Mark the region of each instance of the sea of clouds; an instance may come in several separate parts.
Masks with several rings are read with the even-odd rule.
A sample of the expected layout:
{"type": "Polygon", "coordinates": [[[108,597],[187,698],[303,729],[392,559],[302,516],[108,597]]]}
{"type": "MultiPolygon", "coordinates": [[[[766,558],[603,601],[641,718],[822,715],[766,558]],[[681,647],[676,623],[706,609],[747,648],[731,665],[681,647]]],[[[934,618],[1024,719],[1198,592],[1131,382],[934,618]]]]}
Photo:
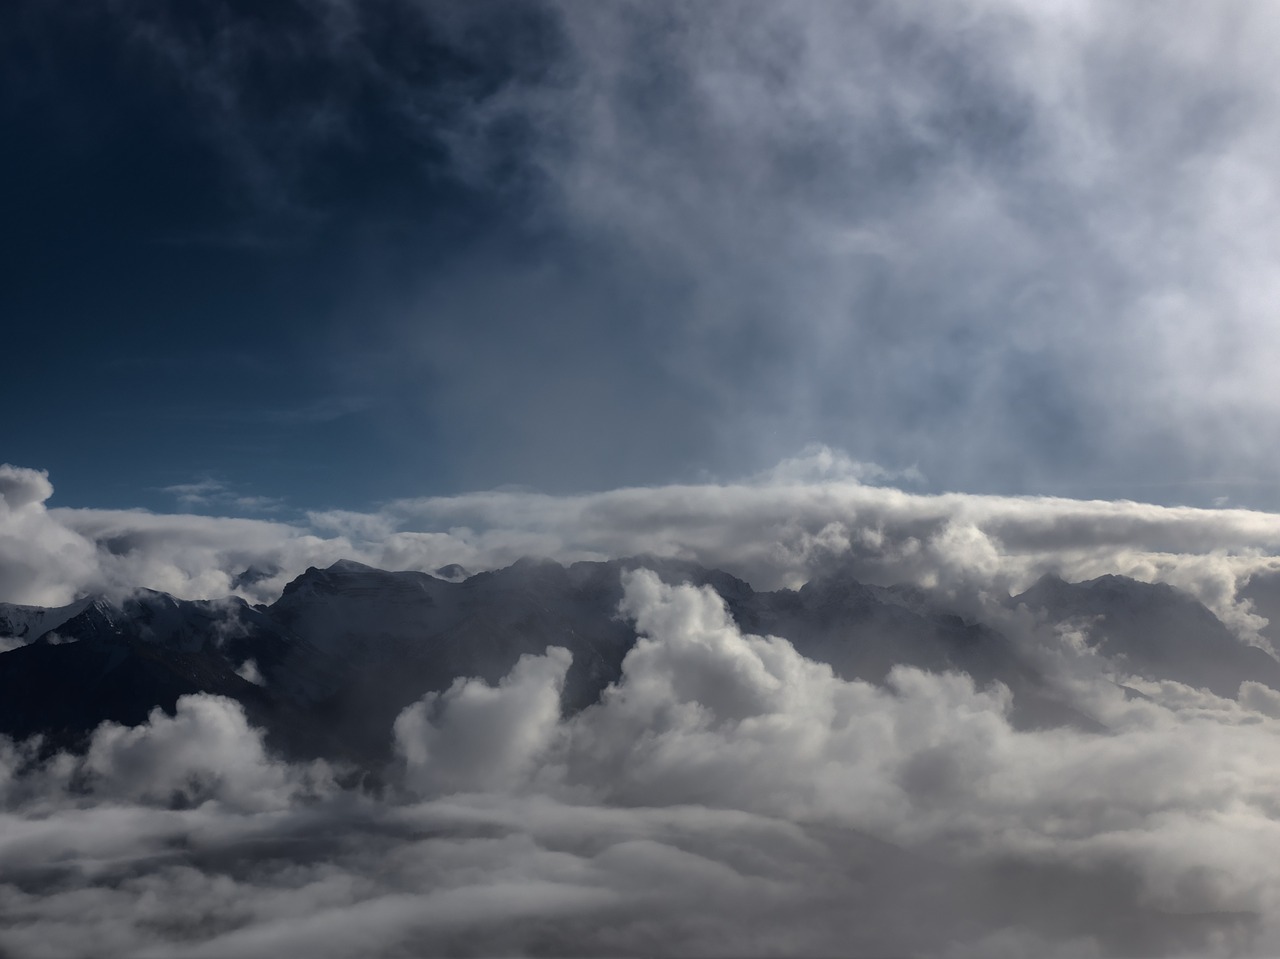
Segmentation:
{"type": "Polygon", "coordinates": [[[404,710],[394,727],[397,761],[377,788],[358,788],[323,763],[287,764],[270,756],[236,703],[210,696],[184,697],[174,718],[157,712],[141,727],[101,726],[85,755],[35,763],[29,745],[4,744],[0,758],[0,946],[9,954],[194,956],[492,954],[865,955],[1263,955],[1280,945],[1280,869],[1269,851],[1280,838],[1280,695],[1258,688],[1234,702],[1173,684],[1145,684],[1141,699],[1081,672],[1080,700],[1111,732],[1013,729],[1005,688],[976,689],[968,677],[898,668],[885,687],[841,680],[779,639],[742,634],[711,590],[669,585],[641,570],[628,577],[623,608],[642,632],[619,681],[596,705],[567,720],[560,717],[559,692],[570,658],[562,648],[523,658],[498,686],[464,678],[404,710]]]}
{"type": "Polygon", "coordinates": [[[578,955],[1265,956],[1280,950],[1280,710],[1280,694],[1248,682],[1232,700],[1170,682],[1129,680],[1126,692],[1077,631],[1048,629],[998,605],[1007,590],[1050,568],[1074,577],[1116,571],[1178,583],[1215,606],[1246,640],[1265,641],[1265,620],[1241,590],[1272,573],[1280,522],[1265,513],[1160,508],[1131,503],[918,495],[866,484],[875,474],[823,449],[747,481],[557,497],[507,492],[396,503],[377,513],[312,516],[309,525],[46,507],[49,479],[34,469],[0,470],[0,579],[6,599],[61,603],[88,589],[165,588],[186,596],[221,594],[247,565],[279,572],[252,587],[265,595],[303,567],[348,555],[382,566],[497,565],[528,551],[569,559],[650,551],[731,567],[764,585],[798,580],[839,562],[859,576],[930,584],[1039,650],[1038,662],[1104,732],[1013,727],[1007,688],[977,688],[967,676],[897,668],[884,687],[841,679],[779,638],[743,634],[712,590],[664,583],[643,569],[628,575],[621,610],[642,636],[598,705],[565,719],[558,700],[570,656],[558,647],[522,659],[496,687],[466,676],[404,710],[393,728],[396,762],[373,779],[323,763],[287,763],[270,754],[235,702],[196,695],[134,729],[102,725],[84,755],[38,760],[35,743],[0,743],[0,954],[17,956],[578,955]]]}

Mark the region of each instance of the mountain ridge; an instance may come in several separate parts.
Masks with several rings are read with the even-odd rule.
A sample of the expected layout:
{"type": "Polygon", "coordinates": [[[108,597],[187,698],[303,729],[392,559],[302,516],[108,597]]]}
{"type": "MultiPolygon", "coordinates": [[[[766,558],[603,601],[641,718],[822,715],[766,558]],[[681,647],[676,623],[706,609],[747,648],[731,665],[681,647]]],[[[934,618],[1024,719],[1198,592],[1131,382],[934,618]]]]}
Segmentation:
{"type": "MultiPolygon", "coordinates": [[[[715,588],[741,630],[785,637],[805,656],[829,664],[841,677],[883,684],[894,665],[965,672],[980,686],[999,681],[1012,690],[1014,723],[1028,727],[1067,725],[1096,730],[1098,725],[1068,704],[1015,641],[990,624],[967,618],[927,589],[865,585],[841,573],[816,578],[799,589],[759,592],[730,573],[683,561],[642,557],[570,564],[528,557],[507,567],[453,580],[418,571],[386,571],[347,559],[302,572],[272,604],[252,606],[237,598],[193,601],[141,589],[117,603],[91,597],[55,610],[0,604],[0,622],[24,625],[23,646],[0,654],[0,733],[18,737],[42,734],[62,744],[78,742],[101,721],[139,723],[155,706],[171,713],[178,696],[192,691],[231,696],[267,731],[270,744],[293,756],[321,755],[374,766],[389,759],[390,725],[403,707],[466,676],[497,684],[522,654],[542,654],[549,645],[565,646],[573,656],[561,702],[566,714],[588,707],[621,675],[622,661],[637,639],[634,624],[618,616],[625,571],[649,567],[667,582],[715,588]]],[[[1280,689],[1280,664],[1261,650],[1244,646],[1202,605],[1177,589],[1102,576],[1078,585],[1047,577],[1009,601],[1053,622],[1087,622],[1095,648],[1125,668],[1234,696],[1245,678],[1280,689]]]]}

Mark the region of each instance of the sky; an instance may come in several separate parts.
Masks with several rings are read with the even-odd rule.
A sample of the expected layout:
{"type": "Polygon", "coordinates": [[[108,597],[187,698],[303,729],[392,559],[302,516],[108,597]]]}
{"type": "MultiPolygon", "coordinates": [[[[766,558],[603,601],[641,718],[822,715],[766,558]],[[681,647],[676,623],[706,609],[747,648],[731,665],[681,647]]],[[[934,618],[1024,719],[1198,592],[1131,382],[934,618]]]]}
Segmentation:
{"type": "Polygon", "coordinates": [[[383,569],[498,569],[528,555],[570,562],[650,554],[724,569],[767,591],[827,577],[920,587],[931,603],[1004,635],[1096,729],[1018,727],[1008,687],[899,665],[881,685],[840,677],[783,640],[742,629],[714,591],[629,572],[618,613],[641,637],[599,702],[570,717],[558,710],[569,654],[552,645],[493,684],[465,675],[405,708],[388,734],[395,759],[371,790],[349,769],[273,756],[235,701],[197,694],[131,728],[103,722],[76,756],[0,737],[0,947],[22,955],[679,954],[1123,957],[1280,955],[1280,872],[1276,867],[1280,693],[1246,679],[1234,698],[1140,675],[1098,650],[1099,621],[1046,622],[1008,600],[1048,573],[1076,582],[1112,574],[1173,585],[1206,605],[1242,643],[1280,650],[1280,323],[1279,93],[1274,80],[1280,6],[1255,1],[958,0],[942,4],[733,0],[437,3],[424,0],[6,0],[0,22],[0,602],[57,607],[93,594],[119,602],[142,586],[185,598],[271,602],[304,570],[350,559],[383,569]]]}
{"type": "Polygon", "coordinates": [[[515,487],[556,495],[673,483],[741,481],[816,446],[835,450],[913,492],[1060,496],[1195,506],[1280,507],[1276,298],[1280,199],[1272,170],[1280,123],[1271,61],[1280,15],[1267,3],[1108,4],[968,0],[943,6],[878,3],[425,3],[408,0],[78,4],[19,0],[0,11],[0,208],[5,226],[0,297],[5,333],[0,460],[49,472],[58,490],[50,505],[300,519],[313,510],[372,510],[399,499],[515,487]]]}

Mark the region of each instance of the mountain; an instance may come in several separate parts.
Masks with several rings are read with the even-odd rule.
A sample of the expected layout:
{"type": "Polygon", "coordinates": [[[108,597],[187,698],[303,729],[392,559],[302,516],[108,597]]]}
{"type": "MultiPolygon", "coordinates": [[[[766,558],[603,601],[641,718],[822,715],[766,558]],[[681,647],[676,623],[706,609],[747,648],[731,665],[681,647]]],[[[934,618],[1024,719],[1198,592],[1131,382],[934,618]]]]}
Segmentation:
{"type": "MultiPolygon", "coordinates": [[[[129,724],[141,722],[155,705],[172,713],[179,695],[203,690],[240,700],[252,720],[267,729],[270,744],[292,755],[323,755],[373,764],[389,758],[391,724],[400,711],[428,691],[446,689],[457,677],[478,676],[496,684],[524,653],[543,653],[549,645],[568,646],[574,657],[563,696],[567,711],[583,708],[620,675],[622,659],[635,640],[634,629],[614,617],[622,591],[615,567],[612,587],[602,591],[592,575],[574,576],[556,563],[529,560],[456,582],[417,572],[387,572],[347,561],[302,573],[271,606],[251,607],[236,598],[215,602],[182,600],[144,589],[117,605],[98,599],[80,604],[78,613],[39,635],[27,627],[28,644],[0,655],[0,733],[21,737],[44,732],[52,744],[76,746],[104,719],[129,724]]],[[[0,613],[25,624],[37,621],[28,608],[0,607],[0,613]]]]}
{"type": "MultiPolygon", "coordinates": [[[[457,567],[435,574],[384,571],[346,560],[302,573],[273,604],[253,607],[238,599],[187,601],[144,589],[115,604],[96,597],[51,610],[0,604],[0,623],[21,646],[0,654],[0,732],[16,738],[44,734],[47,748],[76,748],[102,720],[136,725],[156,706],[172,713],[179,695],[196,692],[216,693],[241,702],[252,721],[267,730],[269,744],[291,756],[328,756],[374,767],[389,758],[391,725],[403,707],[461,677],[477,676],[496,684],[522,655],[560,644],[573,654],[561,705],[570,714],[591,704],[620,674],[623,659],[637,639],[633,625],[617,616],[624,570],[645,566],[669,581],[713,587],[743,630],[786,637],[807,657],[830,664],[840,676],[881,683],[895,664],[968,672],[980,685],[1000,680],[1014,692],[1014,722],[1020,726],[1096,725],[1062,701],[1012,641],[990,626],[964,618],[935,595],[914,587],[864,585],[843,574],[820,577],[798,590],[760,592],[726,572],[675,560],[635,559],[564,565],[529,558],[503,569],[468,576],[457,567]]],[[[1203,606],[1173,588],[1106,576],[1090,583],[1072,584],[1046,578],[1015,599],[1057,622],[1088,622],[1100,651],[1131,671],[1193,683],[1233,696],[1245,677],[1280,688],[1280,664],[1262,651],[1243,645],[1203,606]]]]}
{"type": "Polygon", "coordinates": [[[52,643],[39,641],[4,653],[0,660],[0,732],[15,738],[43,735],[49,748],[77,748],[97,725],[108,720],[131,726],[145,721],[156,705],[172,713],[179,696],[203,691],[228,696],[243,703],[249,716],[261,724],[273,718],[268,696],[259,688],[242,678],[218,658],[164,647],[120,635],[109,638],[92,636],[72,642],[52,643]]]}
{"type": "Polygon", "coordinates": [[[55,608],[6,604],[0,604],[0,648],[17,645],[48,634],[82,611],[91,603],[92,599],[83,599],[75,603],[55,608]]]}
{"type": "Polygon", "coordinates": [[[784,590],[772,593],[752,593],[727,602],[737,621],[745,631],[787,637],[806,657],[830,664],[839,676],[881,683],[895,665],[906,664],[933,671],[967,672],[980,687],[999,680],[1014,693],[1012,721],[1020,727],[1045,727],[1068,724],[1096,730],[1098,725],[1065,704],[1014,643],[993,628],[960,615],[925,590],[910,586],[883,587],[861,584],[842,574],[817,578],[796,591],[784,590]]]}
{"type": "Polygon", "coordinates": [[[1112,574],[1074,585],[1049,574],[1010,602],[1039,611],[1053,622],[1083,626],[1087,641],[1120,669],[1152,680],[1169,679],[1231,698],[1237,695],[1241,682],[1250,679],[1280,690],[1280,663],[1263,649],[1243,644],[1199,601],[1167,584],[1148,584],[1112,574]]]}
{"type": "Polygon", "coordinates": [[[503,570],[479,573],[459,583],[418,572],[386,572],[344,560],[324,570],[310,569],[286,587],[279,601],[264,610],[264,616],[300,640],[281,658],[257,662],[270,688],[319,660],[334,680],[301,696],[366,755],[389,749],[389,730],[398,712],[428,691],[445,689],[458,677],[477,676],[496,684],[524,653],[542,654],[550,645],[566,646],[574,656],[563,695],[566,710],[577,710],[595,701],[602,689],[620,675],[622,659],[636,639],[632,627],[614,618],[621,588],[607,594],[552,561],[523,560],[503,570]]]}

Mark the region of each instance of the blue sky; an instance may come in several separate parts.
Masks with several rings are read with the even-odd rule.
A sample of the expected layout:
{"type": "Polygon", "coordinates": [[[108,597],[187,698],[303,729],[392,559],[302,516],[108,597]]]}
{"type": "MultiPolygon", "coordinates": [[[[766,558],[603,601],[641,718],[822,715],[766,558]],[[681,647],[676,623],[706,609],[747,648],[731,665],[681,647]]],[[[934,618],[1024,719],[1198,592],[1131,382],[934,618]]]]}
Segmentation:
{"type": "Polygon", "coordinates": [[[890,471],[918,470],[911,488],[1276,508],[1280,397],[1271,382],[1280,339],[1275,317],[1280,201],[1272,169],[1280,128],[1269,49],[1275,18],[1263,4],[1180,5],[1157,19],[1146,7],[973,2],[906,9],[896,4],[423,4],[407,0],[68,4],[18,0],[0,12],[0,194],[5,252],[0,297],[6,340],[0,460],[50,471],[59,504],[274,515],[513,485],[556,493],[754,475],[818,442],[890,471]]]}

